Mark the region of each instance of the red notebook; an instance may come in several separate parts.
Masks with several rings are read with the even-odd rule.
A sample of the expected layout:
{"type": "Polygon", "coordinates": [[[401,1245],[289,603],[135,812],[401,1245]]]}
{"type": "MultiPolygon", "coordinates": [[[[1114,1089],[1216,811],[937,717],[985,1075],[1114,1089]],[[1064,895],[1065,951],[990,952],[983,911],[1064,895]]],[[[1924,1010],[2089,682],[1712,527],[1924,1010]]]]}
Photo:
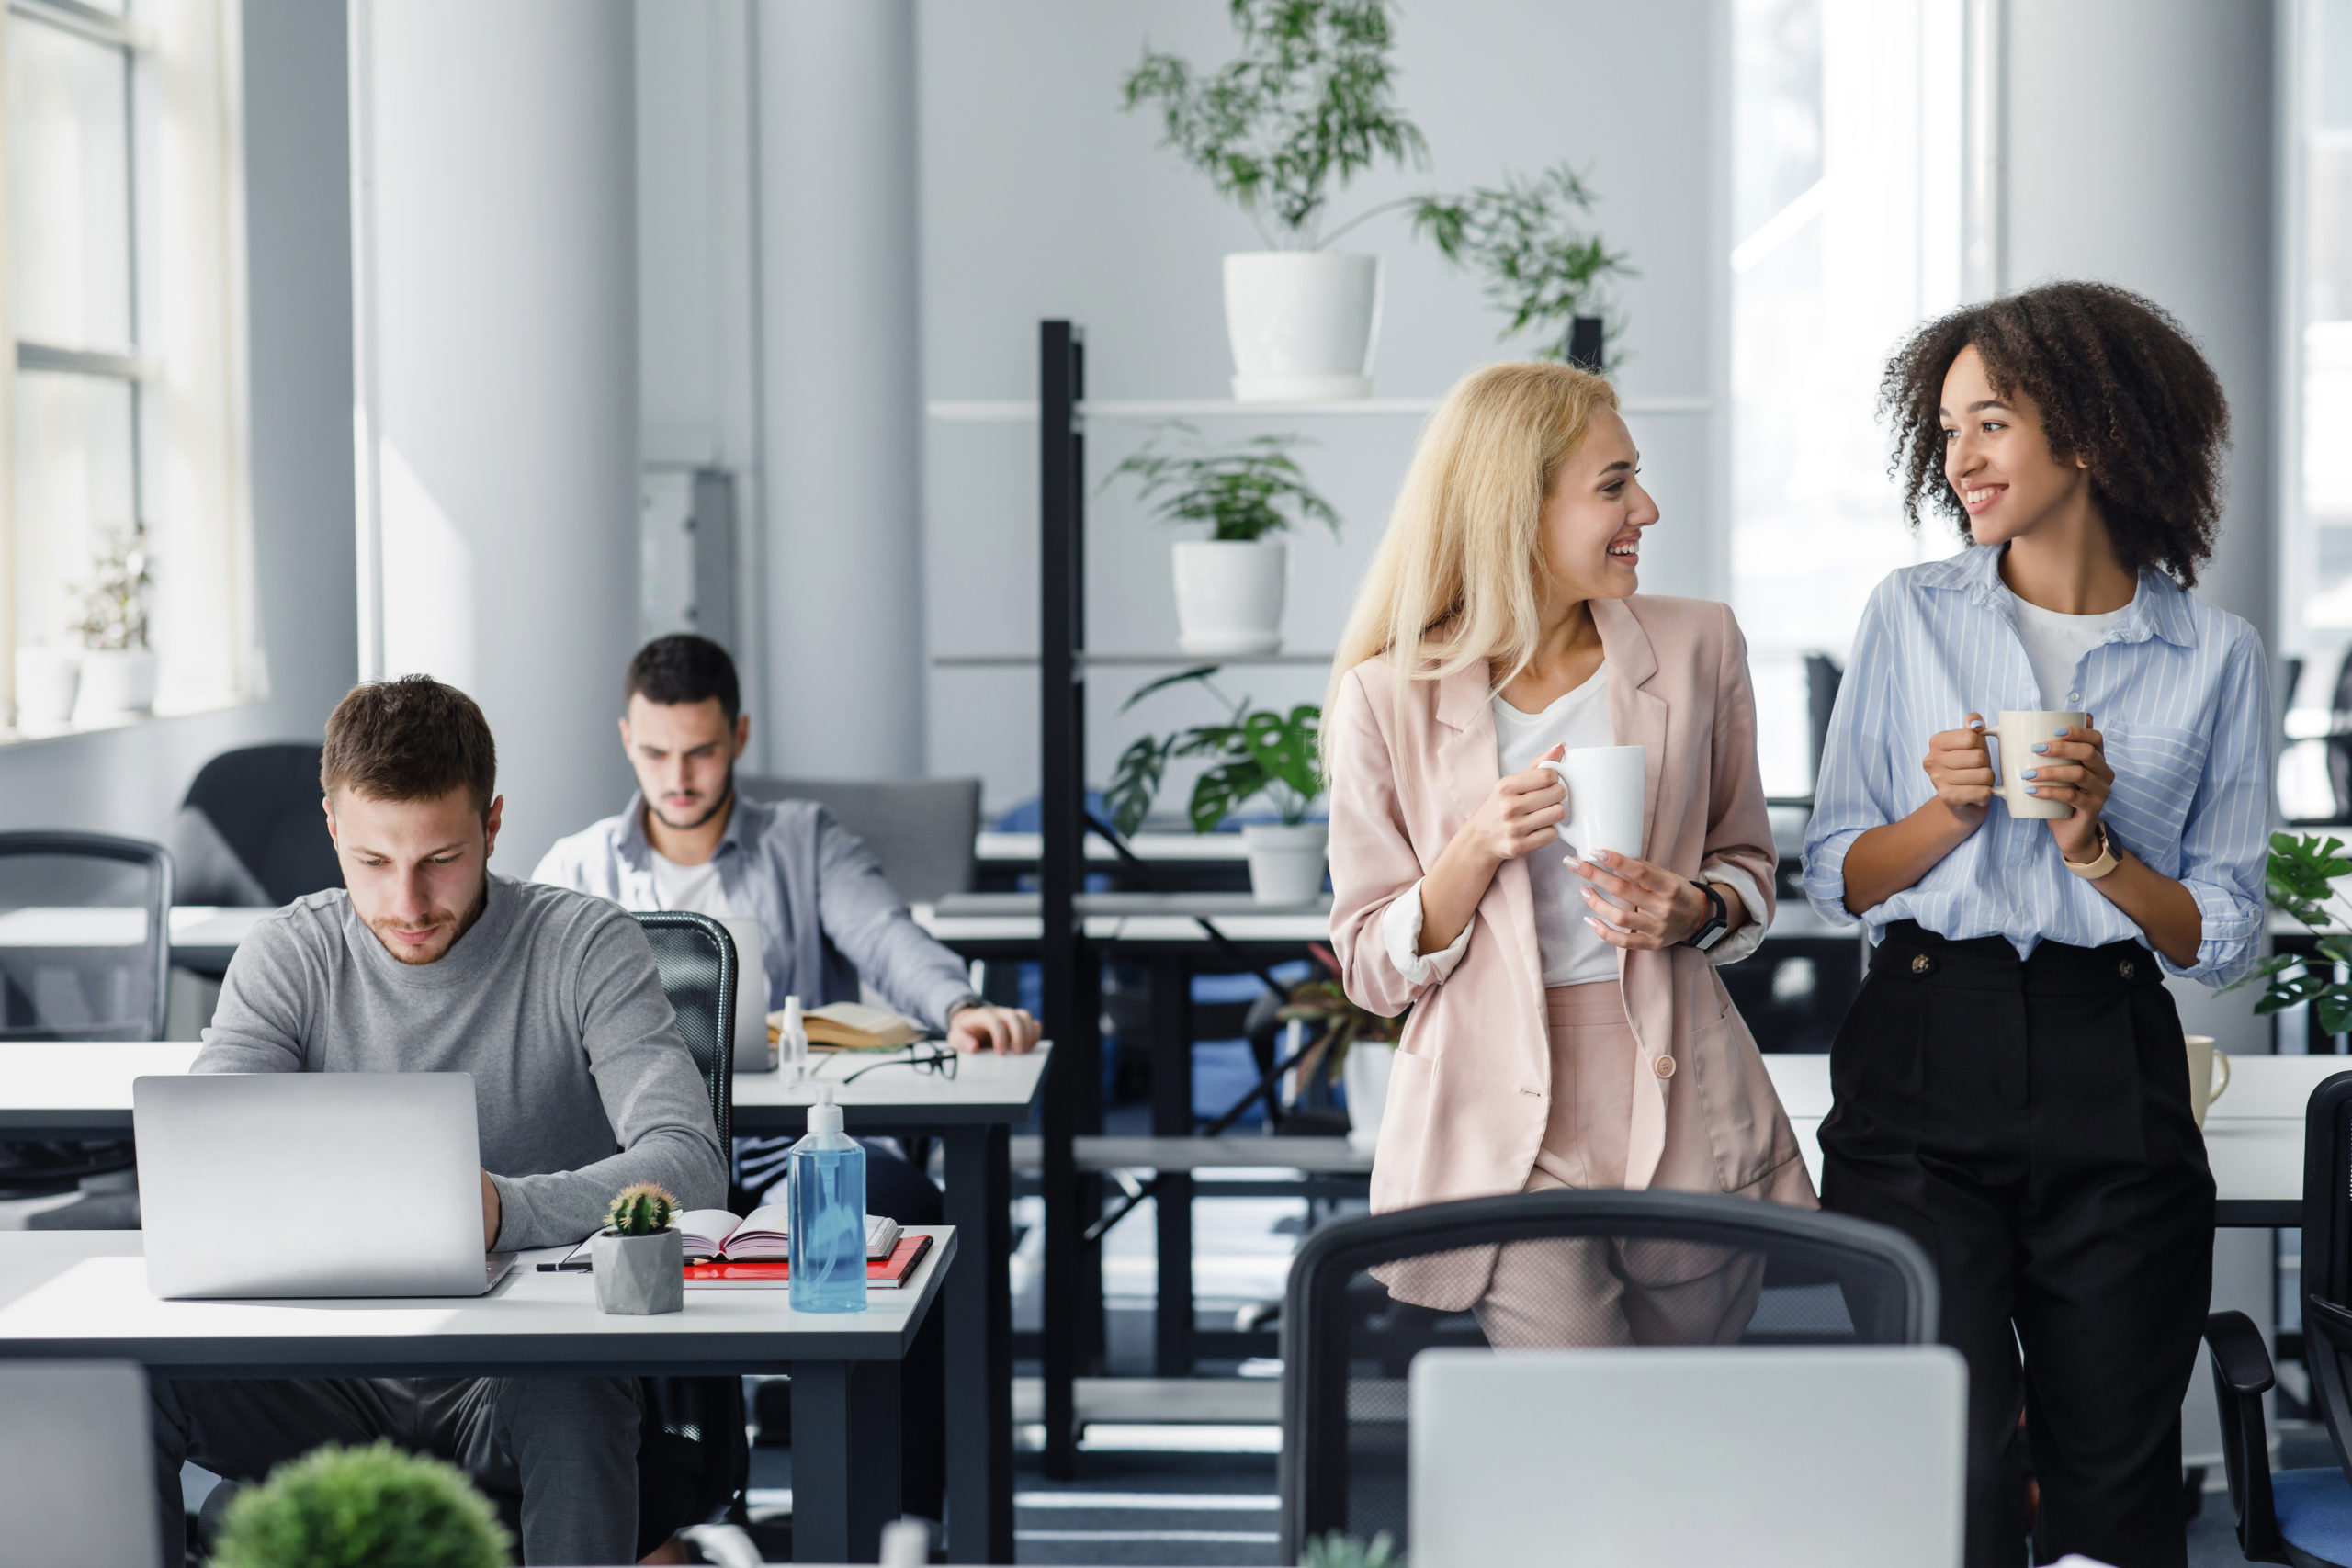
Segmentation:
{"type": "MultiPolygon", "coordinates": [[[[789,1264],[786,1258],[737,1261],[690,1262],[684,1266],[684,1278],[687,1284],[779,1284],[789,1280],[789,1264]]],[[[901,1289],[907,1278],[927,1252],[933,1239],[931,1235],[910,1233],[902,1235],[888,1258],[869,1260],[867,1267],[867,1289],[872,1290],[901,1289]]]]}

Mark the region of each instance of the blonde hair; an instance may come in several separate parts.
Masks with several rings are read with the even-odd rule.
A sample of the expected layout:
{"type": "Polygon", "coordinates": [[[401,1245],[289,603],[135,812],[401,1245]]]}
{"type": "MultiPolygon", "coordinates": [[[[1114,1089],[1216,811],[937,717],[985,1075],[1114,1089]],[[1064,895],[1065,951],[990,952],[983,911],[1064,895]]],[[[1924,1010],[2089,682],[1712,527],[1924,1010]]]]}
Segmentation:
{"type": "Polygon", "coordinates": [[[1400,714],[1408,681],[1438,681],[1481,661],[1501,665],[1498,684],[1507,683],[1531,663],[1541,636],[1542,507],[1562,466],[1584,440],[1596,410],[1619,406],[1614,387],[1600,377],[1561,363],[1530,362],[1493,365],[1468,375],[1452,389],[1421,436],[1389,522],[1340,639],[1325,706],[1328,714],[1346,673],[1366,660],[1385,656],[1401,679],[1395,682],[1400,714]]]}

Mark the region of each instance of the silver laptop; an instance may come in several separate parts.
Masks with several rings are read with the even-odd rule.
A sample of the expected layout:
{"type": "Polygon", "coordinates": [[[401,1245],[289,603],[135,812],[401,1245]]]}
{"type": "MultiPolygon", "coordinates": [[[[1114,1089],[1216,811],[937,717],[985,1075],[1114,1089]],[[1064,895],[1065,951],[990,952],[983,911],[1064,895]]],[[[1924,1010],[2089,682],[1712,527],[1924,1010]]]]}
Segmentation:
{"type": "Polygon", "coordinates": [[[291,1073],[143,1077],[133,1082],[134,1121],[148,1282],[163,1298],[469,1296],[483,1293],[512,1265],[512,1254],[484,1255],[476,1105],[469,1074],[291,1073]]]}
{"type": "Polygon", "coordinates": [[[1934,1346],[1900,1348],[1631,1349],[1536,1351],[1429,1350],[1410,1367],[1409,1553],[1414,1568],[1507,1568],[1640,1563],[1645,1568],[1955,1568],[1962,1562],[1965,1365],[1955,1350],[1934,1346]]]}
{"type": "Polygon", "coordinates": [[[22,1361],[0,1363],[0,1520],[6,1520],[6,1539],[0,1542],[0,1563],[85,1564],[91,1568],[153,1568],[159,1555],[156,1509],[152,1505],[154,1464],[146,1377],[137,1364],[108,1361],[22,1361]]]}

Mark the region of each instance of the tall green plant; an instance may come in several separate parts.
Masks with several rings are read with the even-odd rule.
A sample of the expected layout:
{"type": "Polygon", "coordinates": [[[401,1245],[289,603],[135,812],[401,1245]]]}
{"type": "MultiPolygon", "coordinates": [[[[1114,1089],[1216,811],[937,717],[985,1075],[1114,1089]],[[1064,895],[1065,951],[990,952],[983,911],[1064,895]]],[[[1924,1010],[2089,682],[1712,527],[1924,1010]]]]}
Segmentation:
{"type": "Polygon", "coordinates": [[[1250,215],[1271,248],[1319,249],[1321,219],[1330,192],[1383,159],[1400,167],[1426,162],[1426,141],[1395,102],[1389,0],[1228,0],[1229,17],[1240,39],[1240,53],[1213,73],[1203,74],[1182,57],[1148,49],[1122,85],[1125,108],[1151,106],[1161,115],[1164,145],[1170,146],[1250,215]]]}
{"type": "Polygon", "coordinates": [[[493,1507],[454,1466],[380,1442],[363,1448],[324,1447],[277,1467],[262,1484],[236,1497],[228,1512],[212,1562],[216,1568],[506,1568],[513,1545],[493,1507]]]}
{"type": "Polygon", "coordinates": [[[1248,696],[1234,702],[1210,682],[1218,666],[1200,666],[1146,684],[1123,704],[1122,713],[1154,693],[1184,682],[1197,682],[1231,710],[1227,722],[1138,738],[1120,756],[1104,798],[1121,834],[1134,834],[1148,815],[1172,758],[1206,756],[1217,759],[1195,782],[1187,814],[1196,833],[1211,832],[1245,803],[1263,794],[1272,800],[1284,825],[1302,823],[1322,789],[1318,748],[1320,707],[1301,704],[1287,712],[1253,708],[1248,696]]]}
{"type": "Polygon", "coordinates": [[[1214,540],[1252,542],[1314,520],[1327,525],[1337,537],[1340,527],[1339,514],[1308,483],[1288,452],[1312,444],[1288,434],[1263,434],[1226,451],[1212,450],[1195,427],[1182,422],[1170,422],[1158,427],[1146,446],[1119,464],[1104,479],[1102,489],[1123,478],[1136,478],[1141,497],[1164,522],[1210,525],[1214,540]],[[1181,443],[1191,450],[1170,449],[1181,443]]]}
{"type": "Polygon", "coordinates": [[[2254,1011],[2265,1016],[2301,1003],[2311,1002],[2321,1031],[2332,1034],[2352,1032],[2352,983],[2336,982],[2333,974],[2335,964],[2352,964],[2352,939],[2333,932],[2339,920],[2329,906],[2336,899],[2335,879],[2352,875],[2352,858],[2346,858],[2344,841],[2336,838],[2280,833],[2271,835],[2266,878],[2270,903],[2296,919],[2317,938],[2316,948],[2328,964],[2316,966],[2301,953],[2281,953],[2266,960],[2225,990],[2258,981],[2267,982],[2254,1011]]]}
{"type": "Polygon", "coordinates": [[[1510,175],[1499,187],[1476,187],[1463,197],[1426,196],[1410,198],[1414,233],[1429,238],[1450,263],[1483,276],[1483,294],[1510,319],[1498,336],[1505,339],[1529,330],[1542,334],[1539,357],[1566,359],[1569,330],[1577,316],[1604,314],[1604,282],[1611,277],[1634,276],[1622,252],[1611,252],[1598,234],[1585,231],[1577,220],[1591,211],[1596,198],[1574,168],[1564,163],[1530,179],[1510,175]]]}

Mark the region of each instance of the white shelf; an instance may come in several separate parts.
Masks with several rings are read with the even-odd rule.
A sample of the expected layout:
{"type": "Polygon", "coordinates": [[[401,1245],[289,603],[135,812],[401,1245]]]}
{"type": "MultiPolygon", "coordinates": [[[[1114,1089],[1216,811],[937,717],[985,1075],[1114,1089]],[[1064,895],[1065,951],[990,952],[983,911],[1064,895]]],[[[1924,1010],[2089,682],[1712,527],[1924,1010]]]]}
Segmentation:
{"type": "MultiPolygon", "coordinates": [[[[1270,666],[1329,666],[1336,656],[1330,653],[1281,653],[1252,655],[1218,655],[1175,652],[1110,652],[1091,651],[1075,655],[1075,662],[1082,666],[1114,666],[1156,668],[1175,668],[1198,664],[1270,666]]],[[[1016,653],[934,654],[930,661],[933,667],[958,668],[1034,667],[1040,662],[1038,655],[1016,653]]]]}
{"type": "MultiPolygon", "coordinates": [[[[1084,400],[1075,405],[1078,414],[1109,419],[1353,417],[1417,417],[1433,413],[1442,400],[1425,399],[1371,399],[1316,401],[1240,401],[1229,400],[1084,400]]],[[[929,418],[944,423],[1033,423],[1040,415],[1035,400],[933,400],[926,405],[929,418]]],[[[1667,396],[1623,398],[1620,407],[1628,415],[1693,415],[1707,413],[1713,405],[1708,398],[1667,396]]]]}

